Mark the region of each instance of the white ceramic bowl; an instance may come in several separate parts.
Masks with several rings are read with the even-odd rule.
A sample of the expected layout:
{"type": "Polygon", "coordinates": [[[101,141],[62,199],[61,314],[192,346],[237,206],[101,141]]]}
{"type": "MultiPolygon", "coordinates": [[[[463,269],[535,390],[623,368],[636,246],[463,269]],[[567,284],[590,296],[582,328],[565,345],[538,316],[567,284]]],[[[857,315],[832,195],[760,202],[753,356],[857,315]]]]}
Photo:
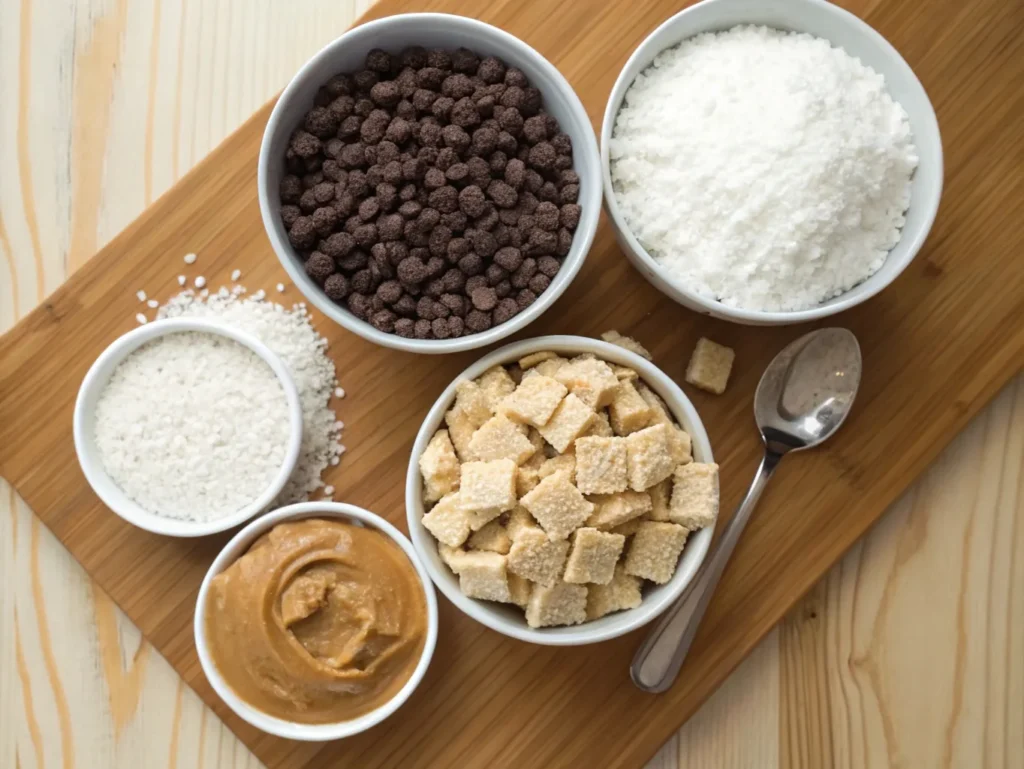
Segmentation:
{"type": "Polygon", "coordinates": [[[258,164],[258,191],[262,217],[271,245],[293,282],[312,304],[341,326],[378,345],[417,353],[438,354],[482,347],[509,336],[539,317],[566,289],[580,269],[593,241],[600,215],[601,195],[600,163],[596,139],[589,118],[576,93],[554,65],[526,43],[500,29],[473,19],[448,14],[412,13],[382,18],[353,28],[321,50],[301,68],[283,92],[273,110],[264,133],[258,164]],[[574,169],[580,177],[579,203],[583,210],[569,254],[564,258],[561,269],[547,290],[529,307],[509,321],[481,333],[448,340],[416,340],[382,332],[327,298],[320,287],[305,273],[302,259],[291,246],[279,213],[279,184],[283,171],[283,157],[291,134],[311,107],[317,89],[335,73],[360,69],[367,52],[376,47],[395,53],[410,45],[453,49],[462,46],[484,55],[493,55],[522,70],[533,85],[541,91],[545,109],[557,119],[563,131],[572,138],[574,169]]]}
{"type": "Polygon", "coordinates": [[[710,442],[695,408],[676,383],[651,362],[618,346],[592,338],[559,335],[540,337],[509,344],[484,357],[465,370],[446,389],[431,408],[414,442],[406,479],[406,506],[411,539],[431,578],[444,595],[462,611],[486,626],[508,636],[537,644],[557,646],[585,645],[618,637],[645,625],[669,607],[687,586],[705,557],[712,538],[712,528],[706,528],[692,534],[687,541],[675,574],[666,585],[646,587],[641,606],[576,626],[541,628],[529,628],[519,607],[468,598],[461,592],[458,579],[440,559],[436,540],[420,522],[425,512],[422,494],[422,478],[417,462],[434,433],[443,426],[444,415],[454,400],[456,382],[465,379],[473,379],[497,364],[511,364],[529,353],[550,350],[568,355],[591,353],[603,359],[636,369],[645,383],[665,401],[674,417],[691,436],[693,457],[699,462],[713,462],[710,442]]]}
{"type": "Polygon", "coordinates": [[[885,38],[854,15],[824,0],[705,0],[669,18],[642,42],[627,62],[614,85],[605,111],[601,135],[601,155],[605,202],[616,237],[627,257],[648,281],[679,304],[704,314],[748,325],[780,325],[821,319],[858,305],[884,289],[909,265],[927,238],[938,209],[943,180],[943,155],[937,118],[925,90],[905,60],[885,38]],[[889,94],[907,111],[920,160],[912,182],[911,200],[900,241],[890,252],[883,266],[872,276],[841,295],[809,310],[786,312],[753,311],[730,307],[696,292],[669,275],[649,255],[629,229],[616,202],[610,176],[609,145],[615,119],[626,92],[638,74],[650,64],[658,53],[702,32],[724,30],[740,24],[754,24],[807,33],[830,41],[884,76],[889,94]]]}
{"type": "Polygon", "coordinates": [[[267,733],[293,740],[320,742],[350,737],[374,726],[392,714],[406,701],[422,680],[430,663],[436,644],[438,629],[437,601],[427,573],[409,541],[400,531],[380,516],[359,507],[342,503],[316,501],[291,505],[272,512],[251,523],[235,535],[225,546],[212,563],[201,585],[194,615],[194,637],[202,669],[215,691],[234,713],[253,726],[267,733]],[[411,677],[395,696],[376,709],[357,718],[342,722],[325,724],[306,724],[289,721],[269,715],[247,704],[230,688],[214,665],[206,639],[204,609],[212,579],[226,569],[248,550],[255,540],[279,523],[307,518],[337,518],[358,525],[376,529],[394,541],[404,552],[414,567],[424,592],[427,611],[427,629],[423,652],[411,677]]]}
{"type": "Polygon", "coordinates": [[[75,448],[82,471],[93,490],[112,511],[131,524],[154,533],[182,537],[196,537],[227,530],[242,523],[266,508],[280,493],[296,465],[302,438],[302,411],[296,387],[289,371],[280,358],[255,337],[225,324],[203,319],[175,318],[151,322],[125,334],[113,342],[96,360],[85,376],[76,399],[73,421],[75,448]],[[106,473],[95,442],[94,427],[96,404],[112,374],[119,364],[139,347],[161,336],[187,331],[210,333],[231,339],[256,353],[271,367],[280,382],[286,398],[290,423],[289,440],[282,463],[271,484],[250,504],[236,512],[209,522],[179,520],[158,515],[145,509],[127,495],[106,473]]]}

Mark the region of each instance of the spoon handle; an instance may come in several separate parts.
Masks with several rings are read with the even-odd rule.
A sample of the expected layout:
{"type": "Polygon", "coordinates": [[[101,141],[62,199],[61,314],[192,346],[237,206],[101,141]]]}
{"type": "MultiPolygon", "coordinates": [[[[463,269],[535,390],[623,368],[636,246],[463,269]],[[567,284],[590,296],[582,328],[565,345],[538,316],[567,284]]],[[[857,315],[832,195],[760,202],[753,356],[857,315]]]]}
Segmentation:
{"type": "Polygon", "coordinates": [[[743,531],[745,526],[781,456],[768,449],[744,499],[726,527],[716,546],[677,602],[667,611],[636,652],[631,667],[631,678],[639,689],[652,693],[659,693],[668,689],[675,680],[692,642],[704,613],[727,563],[743,531]]]}

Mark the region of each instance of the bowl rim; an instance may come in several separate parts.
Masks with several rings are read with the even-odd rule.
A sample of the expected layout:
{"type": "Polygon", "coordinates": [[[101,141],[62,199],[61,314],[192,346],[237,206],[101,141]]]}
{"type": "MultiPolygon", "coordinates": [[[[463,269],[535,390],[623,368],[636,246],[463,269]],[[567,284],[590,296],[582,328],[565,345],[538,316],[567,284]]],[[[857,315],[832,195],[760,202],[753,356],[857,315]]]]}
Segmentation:
{"type": "Polygon", "coordinates": [[[254,520],[232,537],[219,552],[206,572],[197,596],[193,620],[193,635],[202,671],[217,695],[235,714],[251,725],[267,733],[288,739],[310,742],[322,742],[354,736],[374,726],[387,718],[406,702],[425,676],[436,647],[439,625],[437,601],[432,582],[410,541],[392,524],[378,514],[348,503],[328,501],[310,501],[285,506],[254,520]],[[424,594],[427,611],[427,625],[423,651],[411,676],[395,695],[377,708],[349,721],[324,724],[303,724],[272,716],[248,704],[234,692],[222,677],[212,659],[206,639],[204,606],[207,602],[212,579],[241,557],[258,537],[283,521],[298,520],[317,517],[340,518],[376,529],[398,545],[414,567],[424,594]]]}
{"type": "Polygon", "coordinates": [[[129,331],[111,342],[92,364],[79,387],[73,414],[73,438],[79,465],[92,490],[108,508],[128,523],[152,533],[185,538],[204,536],[228,530],[246,521],[271,504],[282,491],[297,464],[303,436],[303,421],[301,403],[291,372],[281,358],[255,336],[225,322],[203,318],[182,317],[156,320],[129,331]],[[116,367],[140,347],[158,338],[182,332],[210,333],[230,339],[256,353],[272,370],[280,383],[285,396],[289,417],[289,436],[283,461],[269,486],[249,504],[234,513],[209,521],[191,521],[167,517],[148,511],[125,494],[104,469],[94,439],[92,422],[95,410],[95,403],[116,367]],[[116,496],[104,487],[108,484],[114,486],[122,497],[116,496]]]}
{"type": "Polygon", "coordinates": [[[576,277],[591,249],[599,224],[603,190],[600,175],[600,156],[596,134],[585,107],[570,83],[548,59],[523,40],[491,24],[460,15],[440,13],[409,13],[378,18],[351,28],[322,48],[302,65],[279,96],[270,115],[262,137],[258,161],[257,186],[261,215],[266,235],[277,258],[301,293],[326,316],[346,329],[372,343],[388,348],[423,354],[443,354],[484,347],[514,334],[541,316],[564,292],[576,277]],[[574,235],[570,252],[564,259],[554,282],[526,309],[507,321],[482,332],[448,340],[427,340],[409,339],[380,331],[328,299],[318,287],[314,290],[308,285],[309,279],[294,261],[295,257],[290,245],[279,238],[274,230],[274,213],[271,194],[267,187],[273,137],[287,128],[286,119],[296,93],[318,67],[355,39],[373,38],[386,28],[397,25],[417,25],[431,23],[449,25],[467,30],[479,36],[500,40],[544,71],[554,89],[543,97],[559,99],[573,113],[582,128],[584,146],[573,145],[574,156],[585,158],[590,162],[580,161],[579,168],[590,164],[594,169],[594,180],[587,198],[578,201],[585,213],[574,235]]]}
{"type": "MultiPolygon", "coordinates": [[[[920,228],[913,234],[905,255],[888,281],[867,289],[863,289],[864,281],[855,285],[829,303],[798,311],[762,311],[731,307],[713,298],[698,293],[664,270],[640,243],[626,222],[618,205],[610,174],[609,144],[615,118],[635,75],[626,82],[625,76],[638,60],[645,58],[654,47],[652,41],[662,31],[675,26],[692,14],[706,12],[706,7],[714,5],[735,5],[757,9],[739,0],[702,0],[669,17],[643,38],[620,70],[606,103],[602,121],[600,145],[604,205],[619,235],[640,262],[686,300],[723,319],[752,324],[792,324],[825,318],[860,304],[884,290],[909,266],[926,240],[937,216],[943,185],[944,162],[940,130],[933,105],[917,75],[895,47],[875,29],[854,14],[826,0],[787,0],[797,5],[813,6],[831,14],[838,23],[856,29],[895,62],[911,85],[921,92],[924,108],[919,118],[934,137],[935,152],[926,158],[919,143],[915,141],[921,162],[935,166],[938,182],[920,202],[926,213],[920,228]]],[[[679,303],[683,302],[655,284],[657,288],[679,303]]],[[[701,33],[695,31],[672,45],[701,33]]]]}
{"type": "Polygon", "coordinates": [[[682,423],[686,421],[693,447],[694,457],[706,462],[714,462],[710,441],[696,408],[676,382],[652,362],[624,348],[599,339],[570,335],[549,335],[510,343],[484,356],[456,376],[439,396],[426,415],[414,441],[406,476],[406,501],[407,523],[411,540],[435,585],[459,610],[492,630],[521,641],[550,646],[577,646],[609,640],[626,634],[652,621],[674,603],[692,580],[706,557],[713,534],[713,527],[706,527],[690,535],[681,560],[671,581],[656,588],[664,591],[655,599],[648,595],[640,606],[617,614],[632,621],[622,621],[622,626],[594,629],[591,622],[576,626],[533,629],[524,623],[509,623],[499,612],[498,606],[464,596],[447,567],[437,565],[437,543],[421,523],[424,510],[422,499],[422,483],[418,460],[434,432],[441,428],[444,415],[454,398],[456,384],[461,380],[474,378],[495,365],[511,363],[528,354],[544,350],[594,354],[609,361],[634,368],[651,388],[665,400],[673,416],[682,423]],[[674,407],[670,400],[676,401],[679,407],[674,407]]]}

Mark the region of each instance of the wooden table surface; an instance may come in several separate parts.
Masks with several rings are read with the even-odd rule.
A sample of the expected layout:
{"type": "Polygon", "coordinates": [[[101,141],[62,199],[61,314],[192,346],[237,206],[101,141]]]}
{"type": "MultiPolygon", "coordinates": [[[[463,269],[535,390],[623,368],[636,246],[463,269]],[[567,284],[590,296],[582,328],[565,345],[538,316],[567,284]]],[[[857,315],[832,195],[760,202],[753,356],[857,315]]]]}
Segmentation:
{"type": "MultiPolygon", "coordinates": [[[[1020,767],[1024,744],[1024,378],[1020,375],[964,430],[929,471],[815,588],[650,763],[651,769],[781,767],[1020,767]]],[[[292,3],[184,0],[11,0],[0,5],[0,328],[9,328],[281,87],[307,56],[344,30],[371,0],[297,0],[292,3]]],[[[0,478],[0,767],[258,767],[258,763],[156,653],[0,478]]]]}

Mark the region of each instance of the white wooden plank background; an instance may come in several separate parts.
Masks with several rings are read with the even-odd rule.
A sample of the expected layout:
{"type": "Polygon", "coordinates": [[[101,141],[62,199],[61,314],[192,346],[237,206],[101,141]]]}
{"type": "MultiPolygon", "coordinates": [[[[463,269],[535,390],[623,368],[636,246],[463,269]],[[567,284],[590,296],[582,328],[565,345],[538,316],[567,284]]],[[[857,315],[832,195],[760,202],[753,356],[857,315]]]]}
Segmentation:
{"type": "MultiPolygon", "coordinates": [[[[1024,761],[1024,379],[1019,375],[949,448],[935,465],[789,616],[651,763],[651,769],[711,768],[1023,767],[1024,761]]],[[[0,331],[11,326],[280,88],[310,54],[345,28],[371,0],[249,0],[3,0],[0,17],[0,331]]],[[[260,765],[185,685],[4,482],[0,482],[0,767],[167,767],[222,769],[260,765]]]]}

